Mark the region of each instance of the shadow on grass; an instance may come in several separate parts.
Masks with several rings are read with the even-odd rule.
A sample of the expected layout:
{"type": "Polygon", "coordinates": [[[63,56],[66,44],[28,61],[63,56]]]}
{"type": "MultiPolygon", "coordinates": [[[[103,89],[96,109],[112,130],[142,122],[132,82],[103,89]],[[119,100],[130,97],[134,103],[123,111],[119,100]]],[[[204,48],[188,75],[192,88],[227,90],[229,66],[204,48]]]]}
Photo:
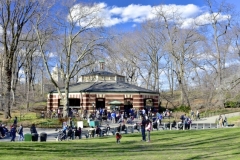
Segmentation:
{"type": "Polygon", "coordinates": [[[85,157],[92,158],[95,156],[100,159],[104,158],[109,159],[116,157],[128,156],[145,159],[150,155],[155,156],[161,155],[164,157],[166,153],[173,159],[179,156],[179,159],[215,159],[213,158],[220,159],[224,157],[236,157],[239,153],[239,137],[240,129],[211,129],[208,130],[175,131],[155,131],[151,133],[151,143],[141,142],[141,134],[137,133],[133,134],[123,134],[123,138],[121,140],[121,144],[116,144],[115,137],[113,136],[87,139],[56,142],[20,142],[10,143],[12,142],[1,143],[0,148],[0,156],[2,157],[7,156],[11,158],[20,156],[25,157],[32,157],[36,156],[44,158],[45,156],[65,158],[74,157],[72,158],[85,157]],[[125,153],[122,155],[119,153],[125,153]]]}

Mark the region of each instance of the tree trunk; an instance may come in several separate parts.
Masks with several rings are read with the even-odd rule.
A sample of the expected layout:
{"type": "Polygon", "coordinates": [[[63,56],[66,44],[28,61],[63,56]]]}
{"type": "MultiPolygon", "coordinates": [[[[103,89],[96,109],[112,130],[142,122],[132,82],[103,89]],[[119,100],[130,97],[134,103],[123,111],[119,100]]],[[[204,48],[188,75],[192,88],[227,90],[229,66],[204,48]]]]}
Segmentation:
{"type": "Polygon", "coordinates": [[[69,89],[67,86],[65,89],[64,101],[63,116],[65,118],[67,118],[69,115],[69,89]]]}
{"type": "Polygon", "coordinates": [[[12,78],[11,68],[9,71],[8,67],[5,67],[5,70],[6,74],[4,75],[8,75],[6,77],[6,88],[4,106],[4,113],[5,119],[11,118],[11,103],[10,105],[11,99],[10,101],[11,97],[11,78],[12,80],[11,76],[12,78]]]}

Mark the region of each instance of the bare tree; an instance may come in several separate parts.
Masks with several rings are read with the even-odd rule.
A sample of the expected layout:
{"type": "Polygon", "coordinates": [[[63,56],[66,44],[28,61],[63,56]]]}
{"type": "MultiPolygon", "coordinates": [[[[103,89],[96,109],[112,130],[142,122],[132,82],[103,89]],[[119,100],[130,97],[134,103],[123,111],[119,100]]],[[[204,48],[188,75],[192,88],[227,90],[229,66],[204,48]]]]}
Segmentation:
{"type": "Polygon", "coordinates": [[[133,84],[137,84],[138,72],[138,67],[139,60],[137,57],[138,54],[135,46],[137,39],[137,37],[135,33],[124,33],[117,35],[109,42],[108,41],[107,49],[109,58],[107,61],[106,66],[108,70],[121,75],[125,75],[126,79],[127,82],[133,84]],[[128,39],[130,35],[131,39],[128,39]]]}
{"type": "Polygon", "coordinates": [[[163,8],[162,6],[155,8],[155,12],[159,26],[159,28],[162,28],[162,35],[164,35],[164,39],[166,40],[166,43],[164,47],[165,50],[168,54],[173,66],[173,70],[176,76],[177,81],[180,88],[181,94],[181,105],[185,105],[186,104],[190,107],[190,103],[188,93],[187,94],[188,88],[187,77],[186,73],[190,72],[189,68],[191,68],[191,64],[192,59],[194,59],[196,52],[195,53],[197,43],[202,40],[202,37],[193,26],[189,26],[189,28],[182,28],[181,13],[179,13],[176,9],[172,8],[173,9],[166,12],[163,8]]]}
{"type": "Polygon", "coordinates": [[[43,19],[41,14],[36,20],[35,30],[38,37],[39,50],[42,56],[47,72],[50,77],[52,82],[55,86],[57,90],[59,95],[64,102],[64,111],[63,113],[64,117],[68,117],[69,105],[69,87],[71,79],[80,72],[83,68],[92,64],[95,62],[93,58],[95,50],[102,49],[104,38],[102,31],[100,27],[102,25],[101,21],[101,17],[97,15],[101,11],[101,7],[95,4],[78,4],[69,2],[64,3],[59,13],[55,13],[55,18],[48,15],[43,19]],[[51,69],[53,65],[47,60],[46,55],[50,52],[56,54],[58,58],[55,62],[59,68],[64,87],[63,92],[62,92],[58,83],[54,79],[51,73],[51,69]],[[49,44],[50,42],[56,46],[59,50],[58,51],[53,49],[52,47],[50,51],[49,44]],[[49,19],[51,21],[49,24],[49,19]]]}
{"type": "Polygon", "coordinates": [[[4,87],[4,97],[5,99],[4,104],[4,108],[5,118],[11,118],[11,90],[12,84],[11,84],[13,76],[12,71],[13,66],[15,66],[14,61],[15,54],[18,49],[19,42],[20,42],[22,37],[21,37],[23,32],[27,32],[28,30],[27,26],[30,19],[32,19],[38,10],[39,8],[39,2],[37,1],[27,0],[23,1],[13,0],[6,0],[4,1],[0,1],[0,12],[1,10],[0,19],[0,25],[2,29],[2,33],[0,41],[3,47],[3,55],[4,75],[5,79],[4,80],[6,85],[4,87]]]}

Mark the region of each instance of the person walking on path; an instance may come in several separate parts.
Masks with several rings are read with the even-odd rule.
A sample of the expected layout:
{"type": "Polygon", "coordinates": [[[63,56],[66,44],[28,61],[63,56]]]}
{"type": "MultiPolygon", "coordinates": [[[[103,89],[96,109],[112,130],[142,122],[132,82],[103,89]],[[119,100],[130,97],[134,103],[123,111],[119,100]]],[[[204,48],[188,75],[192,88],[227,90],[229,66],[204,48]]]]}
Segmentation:
{"type": "Polygon", "coordinates": [[[14,141],[15,141],[16,135],[16,127],[17,126],[13,125],[10,132],[11,132],[11,137],[12,135],[11,142],[14,141]]]}
{"type": "Polygon", "coordinates": [[[23,141],[24,139],[23,132],[23,128],[22,124],[21,124],[18,129],[19,139],[19,141],[23,141]]]}
{"type": "Polygon", "coordinates": [[[145,128],[147,132],[147,141],[145,142],[150,142],[150,133],[152,129],[152,123],[149,119],[146,124],[146,128],[145,128]]]}
{"type": "Polygon", "coordinates": [[[223,127],[223,118],[221,114],[219,117],[219,127],[223,127]]]}
{"type": "Polygon", "coordinates": [[[194,112],[195,111],[191,110],[190,114],[191,116],[192,121],[194,118],[194,112]]]}
{"type": "Polygon", "coordinates": [[[197,109],[196,114],[196,120],[199,119],[200,121],[200,113],[197,109]]]}
{"type": "Polygon", "coordinates": [[[141,126],[142,140],[142,141],[146,141],[145,129],[146,125],[146,121],[145,116],[142,116],[141,126]]]}
{"type": "Polygon", "coordinates": [[[15,116],[14,120],[13,125],[17,126],[17,117],[15,116]]]}

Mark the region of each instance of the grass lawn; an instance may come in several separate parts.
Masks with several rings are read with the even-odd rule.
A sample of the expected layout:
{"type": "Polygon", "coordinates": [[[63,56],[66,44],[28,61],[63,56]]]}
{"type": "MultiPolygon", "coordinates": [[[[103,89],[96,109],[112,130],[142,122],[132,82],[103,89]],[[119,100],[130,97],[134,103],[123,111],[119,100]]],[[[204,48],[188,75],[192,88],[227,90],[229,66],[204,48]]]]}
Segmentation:
{"type": "Polygon", "coordinates": [[[190,160],[195,159],[234,160],[240,159],[240,128],[227,128],[223,129],[198,130],[184,131],[153,131],[151,135],[151,142],[149,143],[140,141],[141,137],[140,133],[130,134],[124,134],[120,144],[116,144],[114,136],[99,138],[87,139],[57,142],[0,142],[0,159],[9,160],[7,159],[30,160],[67,160],[65,159],[74,160],[76,159],[81,160],[146,160],[190,160]]]}

